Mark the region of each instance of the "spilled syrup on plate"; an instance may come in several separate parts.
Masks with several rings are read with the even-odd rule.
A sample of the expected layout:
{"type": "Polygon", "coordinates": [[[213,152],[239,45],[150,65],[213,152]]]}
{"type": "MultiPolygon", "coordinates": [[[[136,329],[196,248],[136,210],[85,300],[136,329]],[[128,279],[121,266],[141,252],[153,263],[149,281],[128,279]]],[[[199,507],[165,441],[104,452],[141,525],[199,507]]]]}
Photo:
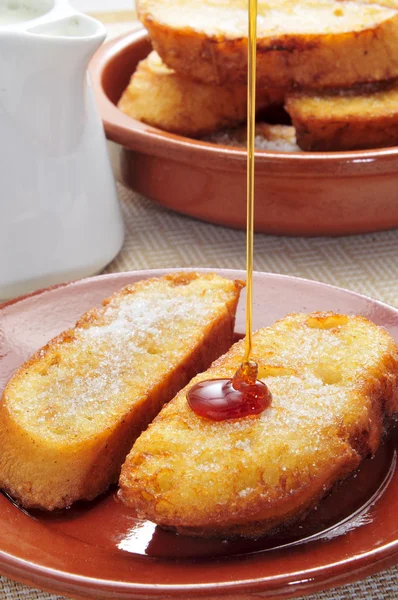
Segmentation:
{"type": "Polygon", "coordinates": [[[265,410],[271,403],[271,395],[266,385],[257,379],[258,373],[258,365],[251,360],[252,340],[253,256],[254,224],[254,189],[255,145],[256,89],[256,46],[257,0],[249,0],[248,15],[249,24],[248,31],[248,57],[247,104],[248,108],[247,129],[247,213],[246,224],[247,230],[246,253],[246,263],[247,279],[245,352],[242,364],[232,379],[215,379],[202,381],[190,388],[187,393],[187,400],[190,407],[197,415],[215,421],[220,421],[241,418],[259,414],[265,410]]]}
{"type": "Polygon", "coordinates": [[[76,503],[70,509],[52,513],[29,511],[29,515],[58,535],[67,536],[112,553],[132,554],[153,559],[167,559],[171,560],[225,558],[275,550],[279,552],[298,546],[298,551],[304,546],[321,544],[359,528],[370,528],[378,513],[377,499],[384,493],[397,470],[398,423],[389,433],[373,459],[365,459],[357,471],[346,480],[336,485],[327,497],[303,519],[270,535],[254,539],[236,539],[228,540],[187,537],[163,530],[150,522],[139,519],[117,499],[115,488],[94,501],[76,503]]]}

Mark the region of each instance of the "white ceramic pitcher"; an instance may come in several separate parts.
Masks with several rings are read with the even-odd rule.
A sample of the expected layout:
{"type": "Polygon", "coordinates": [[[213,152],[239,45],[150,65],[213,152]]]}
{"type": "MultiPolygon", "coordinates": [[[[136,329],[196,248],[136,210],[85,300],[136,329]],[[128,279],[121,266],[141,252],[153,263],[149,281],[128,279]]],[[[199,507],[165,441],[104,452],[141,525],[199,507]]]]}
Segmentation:
{"type": "Polygon", "coordinates": [[[75,11],[63,0],[0,0],[0,299],[6,299],[42,287],[92,274],[101,270],[119,252],[123,239],[123,224],[101,122],[95,106],[86,71],[89,59],[105,37],[105,29],[99,22],[75,11]]]}

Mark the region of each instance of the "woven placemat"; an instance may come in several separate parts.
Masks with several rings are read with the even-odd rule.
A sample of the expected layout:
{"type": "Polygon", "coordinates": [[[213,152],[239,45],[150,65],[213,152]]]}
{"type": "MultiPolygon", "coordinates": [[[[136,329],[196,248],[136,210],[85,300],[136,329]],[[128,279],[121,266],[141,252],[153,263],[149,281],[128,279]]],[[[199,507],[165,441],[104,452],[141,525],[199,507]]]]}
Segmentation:
{"type": "MultiPolygon", "coordinates": [[[[364,294],[398,307],[398,229],[385,232],[343,237],[317,237],[313,238],[272,236],[264,234],[255,234],[255,247],[254,268],[259,271],[287,274],[325,282],[364,294]]],[[[186,267],[245,268],[245,251],[246,237],[245,232],[203,222],[172,212],[119,185],[119,191],[123,209],[126,231],[126,238],[122,251],[104,272],[112,272],[152,268],[186,267]]]]}

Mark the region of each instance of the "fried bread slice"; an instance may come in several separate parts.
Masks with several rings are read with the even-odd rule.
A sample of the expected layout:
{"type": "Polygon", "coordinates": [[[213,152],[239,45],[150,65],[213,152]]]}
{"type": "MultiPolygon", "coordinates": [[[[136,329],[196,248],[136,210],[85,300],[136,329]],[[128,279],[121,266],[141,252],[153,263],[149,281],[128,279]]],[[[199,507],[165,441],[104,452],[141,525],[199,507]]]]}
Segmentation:
{"type": "MultiPolygon", "coordinates": [[[[398,11],[392,8],[358,1],[337,0],[259,0],[257,28],[257,80],[260,85],[283,88],[298,85],[305,87],[348,87],[357,83],[384,80],[398,77],[398,11]]],[[[140,19],[148,30],[154,47],[167,65],[181,74],[201,81],[220,85],[233,82],[245,83],[247,75],[247,0],[175,0],[138,0],[137,8],[140,19]]]]}
{"type": "Polygon", "coordinates": [[[225,279],[215,274],[190,273],[171,274],[163,277],[148,279],[126,287],[106,300],[101,308],[92,310],[82,316],[75,326],[51,341],[18,370],[7,385],[0,406],[0,486],[23,506],[50,510],[67,507],[79,499],[91,500],[118,478],[121,466],[135,439],[161,409],[191,378],[229,348],[232,342],[235,311],[242,282],[225,279]]]}
{"type": "Polygon", "coordinates": [[[253,358],[259,365],[259,378],[267,384],[272,395],[272,405],[259,415],[239,419],[215,422],[198,416],[189,408],[186,397],[188,388],[202,380],[233,377],[244,355],[244,341],[238,342],[206,372],[195,377],[162,411],[146,431],[138,438],[121,471],[119,494],[123,502],[134,509],[139,516],[181,533],[200,536],[257,536],[296,519],[316,504],[336,482],[355,470],[362,458],[375,452],[383,435],[383,418],[398,410],[398,348],[389,334],[364,318],[325,313],[291,314],[271,327],[260,330],[253,335],[253,358]]]}
{"type": "Polygon", "coordinates": [[[348,90],[342,90],[327,94],[323,91],[294,93],[287,96],[285,106],[292,119],[296,132],[298,145],[304,150],[323,151],[340,151],[392,146],[398,144],[398,82],[391,82],[387,84],[362,86],[348,90]]]}
{"type": "MultiPolygon", "coordinates": [[[[157,53],[152,51],[147,58],[140,62],[118,104],[121,111],[131,117],[169,132],[187,136],[197,137],[208,134],[224,127],[233,127],[245,121],[247,114],[247,85],[235,85],[231,84],[222,86],[205,84],[180,75],[165,65],[157,53]]],[[[274,104],[284,104],[284,90],[261,87],[256,93],[257,109],[263,109],[274,104]]]]}

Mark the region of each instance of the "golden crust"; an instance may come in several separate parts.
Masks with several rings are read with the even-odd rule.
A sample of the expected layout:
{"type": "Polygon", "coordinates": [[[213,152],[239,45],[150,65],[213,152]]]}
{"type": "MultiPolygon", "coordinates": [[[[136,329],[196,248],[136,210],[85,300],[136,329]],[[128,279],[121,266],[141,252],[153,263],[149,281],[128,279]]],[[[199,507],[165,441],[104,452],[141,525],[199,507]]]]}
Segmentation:
{"type": "MultiPolygon", "coordinates": [[[[263,86],[287,88],[296,85],[313,88],[332,87],[349,87],[355,83],[385,80],[398,77],[398,11],[377,4],[335,0],[271,0],[258,2],[257,82],[263,86]]],[[[212,84],[245,83],[247,75],[247,2],[240,0],[226,3],[219,0],[181,0],[171,3],[166,0],[138,0],[137,8],[140,19],[148,30],[154,47],[166,64],[182,75],[212,84]]]]}
{"type": "Polygon", "coordinates": [[[162,526],[193,535],[210,536],[259,535],[297,518],[314,506],[333,484],[355,469],[363,457],[375,452],[382,437],[384,415],[398,411],[398,347],[385,331],[361,317],[350,317],[328,313],[290,315],[270,328],[261,329],[253,337],[253,358],[259,364],[259,377],[268,385],[273,397],[272,405],[260,415],[231,421],[215,422],[201,418],[191,411],[186,400],[187,389],[197,381],[221,377],[231,377],[237,369],[243,356],[243,342],[236,344],[205,373],[199,375],[169,403],[137,441],[122,468],[119,493],[123,502],[134,509],[140,517],[149,519],[162,526]]]}
{"type": "MultiPolygon", "coordinates": [[[[152,51],[146,59],[140,62],[118,104],[120,110],[131,117],[169,132],[194,137],[208,134],[224,127],[233,127],[245,121],[247,112],[247,85],[209,85],[181,76],[164,64],[157,53],[152,51]]],[[[284,99],[284,90],[260,88],[257,92],[257,109],[263,109],[274,104],[282,104],[284,99]]]]}
{"type": "Polygon", "coordinates": [[[49,510],[66,507],[78,499],[91,499],[105,490],[119,475],[121,465],[136,438],[160,410],[192,376],[229,348],[232,342],[235,311],[242,282],[227,280],[213,274],[200,274],[191,272],[150,279],[128,286],[105,301],[102,308],[92,310],[81,317],[74,328],[63,333],[37,352],[15,374],[5,389],[0,406],[0,487],[25,507],[36,507],[49,510]]]}
{"type": "Polygon", "coordinates": [[[394,82],[389,84],[361,87],[356,89],[336,91],[332,93],[318,92],[304,92],[287,95],[285,106],[290,115],[296,130],[297,142],[302,149],[312,151],[339,151],[391,146],[398,144],[398,84],[394,82]]]}

